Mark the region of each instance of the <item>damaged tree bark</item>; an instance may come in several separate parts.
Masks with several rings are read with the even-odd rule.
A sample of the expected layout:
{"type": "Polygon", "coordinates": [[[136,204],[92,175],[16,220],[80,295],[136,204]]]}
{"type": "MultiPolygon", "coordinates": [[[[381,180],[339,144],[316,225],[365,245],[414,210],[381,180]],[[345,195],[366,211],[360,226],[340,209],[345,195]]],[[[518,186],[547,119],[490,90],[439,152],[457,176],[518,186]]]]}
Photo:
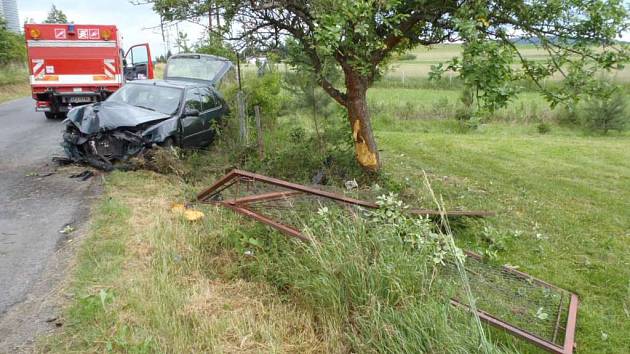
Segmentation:
{"type": "Polygon", "coordinates": [[[367,90],[369,86],[368,80],[363,77],[349,67],[344,68],[347,91],[345,102],[345,106],[347,110],[349,122],[352,130],[352,135],[355,147],[355,153],[358,163],[366,170],[372,172],[377,172],[381,166],[380,159],[376,143],[371,126],[370,116],[367,104],[367,90]]]}

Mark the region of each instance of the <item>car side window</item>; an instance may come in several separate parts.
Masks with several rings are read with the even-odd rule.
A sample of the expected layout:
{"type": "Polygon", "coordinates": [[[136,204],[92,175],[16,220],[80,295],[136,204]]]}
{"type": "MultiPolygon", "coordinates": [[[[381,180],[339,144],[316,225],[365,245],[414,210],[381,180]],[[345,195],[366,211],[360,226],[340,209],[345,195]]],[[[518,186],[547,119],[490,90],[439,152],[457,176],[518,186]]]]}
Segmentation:
{"type": "Polygon", "coordinates": [[[218,101],[211,90],[208,88],[202,88],[200,89],[201,93],[201,98],[203,107],[203,111],[211,110],[212,109],[216,108],[220,105],[218,101]]]}
{"type": "Polygon", "coordinates": [[[199,92],[197,88],[193,88],[186,91],[185,100],[185,109],[189,110],[191,109],[195,109],[201,111],[202,111],[202,107],[201,98],[199,92]]]}

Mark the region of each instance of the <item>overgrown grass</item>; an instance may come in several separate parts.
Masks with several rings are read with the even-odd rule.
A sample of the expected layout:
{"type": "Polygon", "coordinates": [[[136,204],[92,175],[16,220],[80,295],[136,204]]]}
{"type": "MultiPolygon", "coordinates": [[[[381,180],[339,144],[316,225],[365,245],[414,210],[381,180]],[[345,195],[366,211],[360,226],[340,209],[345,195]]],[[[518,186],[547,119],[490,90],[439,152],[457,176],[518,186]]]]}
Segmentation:
{"type": "Polygon", "coordinates": [[[192,223],[171,211],[171,202],[182,201],[187,191],[178,178],[161,176],[150,172],[116,172],[107,177],[105,195],[95,208],[89,236],[82,245],[70,291],[75,298],[66,312],[63,333],[48,338],[41,343],[41,350],[53,352],[127,352],[142,353],[167,352],[325,352],[328,345],[317,337],[308,313],[299,309],[293,303],[285,303],[272,288],[263,283],[239,280],[234,251],[220,246],[230,234],[241,232],[237,218],[216,208],[205,208],[206,217],[202,222],[192,223]]]}
{"type": "Polygon", "coordinates": [[[0,66],[0,103],[21,97],[28,96],[30,93],[30,87],[28,83],[28,74],[25,66],[21,64],[10,64],[8,65],[0,66]]]}
{"type": "MultiPolygon", "coordinates": [[[[519,266],[521,270],[578,293],[581,298],[577,336],[580,350],[585,352],[622,353],[629,347],[630,317],[630,263],[627,255],[630,250],[630,169],[627,137],[607,138],[549,135],[531,136],[509,131],[509,127],[504,127],[505,135],[497,134],[497,126],[485,133],[461,134],[381,131],[376,134],[385,152],[385,164],[392,167],[389,171],[399,178],[406,180],[411,190],[419,191],[419,169],[431,171],[433,185],[444,197],[449,208],[489,209],[498,211],[498,217],[483,222],[469,221],[455,232],[461,245],[482,251],[490,246],[484,236],[483,227],[490,225],[507,237],[495,261],[519,266]],[[510,236],[516,231],[521,231],[517,236],[510,236]]],[[[417,193],[414,198],[426,200],[426,196],[417,193]]]]}

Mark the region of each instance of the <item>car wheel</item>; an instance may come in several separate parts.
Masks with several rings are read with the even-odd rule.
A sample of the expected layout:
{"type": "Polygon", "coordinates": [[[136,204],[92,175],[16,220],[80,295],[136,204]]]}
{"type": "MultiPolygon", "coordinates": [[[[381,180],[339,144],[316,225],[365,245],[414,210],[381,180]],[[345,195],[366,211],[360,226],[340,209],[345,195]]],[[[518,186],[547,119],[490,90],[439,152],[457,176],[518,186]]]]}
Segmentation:
{"type": "Polygon", "coordinates": [[[46,118],[49,119],[56,119],[57,117],[58,116],[54,113],[50,112],[44,112],[46,118]]]}

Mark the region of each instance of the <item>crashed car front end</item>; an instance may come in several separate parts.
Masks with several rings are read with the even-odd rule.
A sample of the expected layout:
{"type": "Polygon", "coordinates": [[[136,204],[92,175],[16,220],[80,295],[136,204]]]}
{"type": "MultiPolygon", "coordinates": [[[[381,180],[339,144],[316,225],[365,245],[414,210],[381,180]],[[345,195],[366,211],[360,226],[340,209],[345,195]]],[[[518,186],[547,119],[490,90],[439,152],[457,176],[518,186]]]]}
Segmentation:
{"type": "Polygon", "coordinates": [[[68,158],[74,162],[85,163],[102,170],[109,171],[129,160],[129,159],[142,153],[156,144],[160,144],[170,137],[175,135],[177,130],[177,119],[165,114],[143,110],[121,105],[102,103],[75,108],[68,114],[62,145],[68,158]]]}
{"type": "Polygon", "coordinates": [[[114,169],[114,161],[124,161],[131,157],[139,154],[148,146],[152,144],[139,133],[127,130],[120,130],[87,135],[80,132],[76,127],[69,125],[63,137],[64,141],[63,145],[67,156],[75,162],[83,162],[100,169],[108,171],[114,169]]]}

